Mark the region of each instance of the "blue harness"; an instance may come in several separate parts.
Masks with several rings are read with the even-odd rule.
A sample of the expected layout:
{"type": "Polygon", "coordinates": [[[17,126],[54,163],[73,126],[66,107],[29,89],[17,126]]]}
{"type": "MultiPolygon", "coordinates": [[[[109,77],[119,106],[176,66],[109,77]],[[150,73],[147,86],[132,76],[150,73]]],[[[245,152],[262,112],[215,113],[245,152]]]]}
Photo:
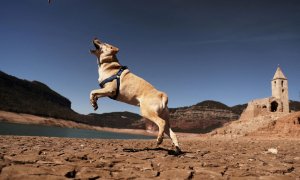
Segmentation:
{"type": "Polygon", "coordinates": [[[121,67],[118,72],[114,75],[108,78],[107,78],[100,83],[99,85],[102,89],[106,83],[111,82],[116,79],[117,81],[117,85],[116,94],[112,97],[109,98],[116,100],[119,94],[120,82],[120,77],[123,71],[129,68],[126,67],[128,66],[121,66],[121,67]]]}

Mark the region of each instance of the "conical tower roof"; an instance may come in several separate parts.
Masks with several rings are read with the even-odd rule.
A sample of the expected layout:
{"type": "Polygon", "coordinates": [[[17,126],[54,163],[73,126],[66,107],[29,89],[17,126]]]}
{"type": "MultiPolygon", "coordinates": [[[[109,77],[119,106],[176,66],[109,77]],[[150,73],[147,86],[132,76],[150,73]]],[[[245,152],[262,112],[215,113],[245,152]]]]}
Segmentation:
{"type": "Polygon", "coordinates": [[[278,66],[273,78],[273,80],[278,79],[287,79],[283,73],[280,67],[278,66]]]}

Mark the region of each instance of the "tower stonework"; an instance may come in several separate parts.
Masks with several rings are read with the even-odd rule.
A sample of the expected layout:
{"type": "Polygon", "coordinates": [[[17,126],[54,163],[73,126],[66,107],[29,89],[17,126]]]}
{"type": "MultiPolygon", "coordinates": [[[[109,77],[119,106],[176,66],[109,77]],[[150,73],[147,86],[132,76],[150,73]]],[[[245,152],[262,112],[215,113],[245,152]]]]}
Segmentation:
{"type": "Polygon", "coordinates": [[[278,106],[282,108],[281,111],[284,112],[289,112],[289,106],[288,89],[288,81],[286,77],[284,75],[280,67],[278,67],[271,82],[272,92],[272,97],[273,97],[280,100],[278,103],[282,103],[278,106]]]}

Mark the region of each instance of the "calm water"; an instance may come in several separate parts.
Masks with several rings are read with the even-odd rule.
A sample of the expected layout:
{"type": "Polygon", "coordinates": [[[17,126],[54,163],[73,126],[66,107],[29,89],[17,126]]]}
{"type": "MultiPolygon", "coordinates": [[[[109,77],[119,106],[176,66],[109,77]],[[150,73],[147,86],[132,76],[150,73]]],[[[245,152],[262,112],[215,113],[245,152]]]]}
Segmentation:
{"type": "Polygon", "coordinates": [[[14,123],[0,122],[0,135],[10,135],[31,136],[38,136],[57,137],[61,137],[82,138],[90,138],[111,139],[153,139],[153,137],[146,136],[140,135],[136,135],[121,133],[117,133],[101,131],[90,130],[76,129],[59,127],[55,127],[38,125],[18,124],[14,123]]]}

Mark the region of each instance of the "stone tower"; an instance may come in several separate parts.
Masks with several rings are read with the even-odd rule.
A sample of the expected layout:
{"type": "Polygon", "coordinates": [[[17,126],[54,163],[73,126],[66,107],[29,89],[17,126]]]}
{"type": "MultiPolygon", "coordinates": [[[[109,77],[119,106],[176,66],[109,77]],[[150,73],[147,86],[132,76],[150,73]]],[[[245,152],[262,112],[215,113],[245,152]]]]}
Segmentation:
{"type": "MultiPolygon", "coordinates": [[[[288,88],[288,81],[286,77],[284,75],[282,71],[279,66],[278,66],[272,81],[271,83],[272,87],[272,96],[280,101],[277,102],[281,103],[278,107],[282,107],[282,112],[286,112],[289,113],[289,107],[288,88]]],[[[275,105],[277,108],[278,104],[277,105],[275,104],[275,105]]],[[[271,104],[272,107],[274,104],[271,104]]],[[[276,102],[275,102],[273,103],[278,103],[276,102]]]]}

